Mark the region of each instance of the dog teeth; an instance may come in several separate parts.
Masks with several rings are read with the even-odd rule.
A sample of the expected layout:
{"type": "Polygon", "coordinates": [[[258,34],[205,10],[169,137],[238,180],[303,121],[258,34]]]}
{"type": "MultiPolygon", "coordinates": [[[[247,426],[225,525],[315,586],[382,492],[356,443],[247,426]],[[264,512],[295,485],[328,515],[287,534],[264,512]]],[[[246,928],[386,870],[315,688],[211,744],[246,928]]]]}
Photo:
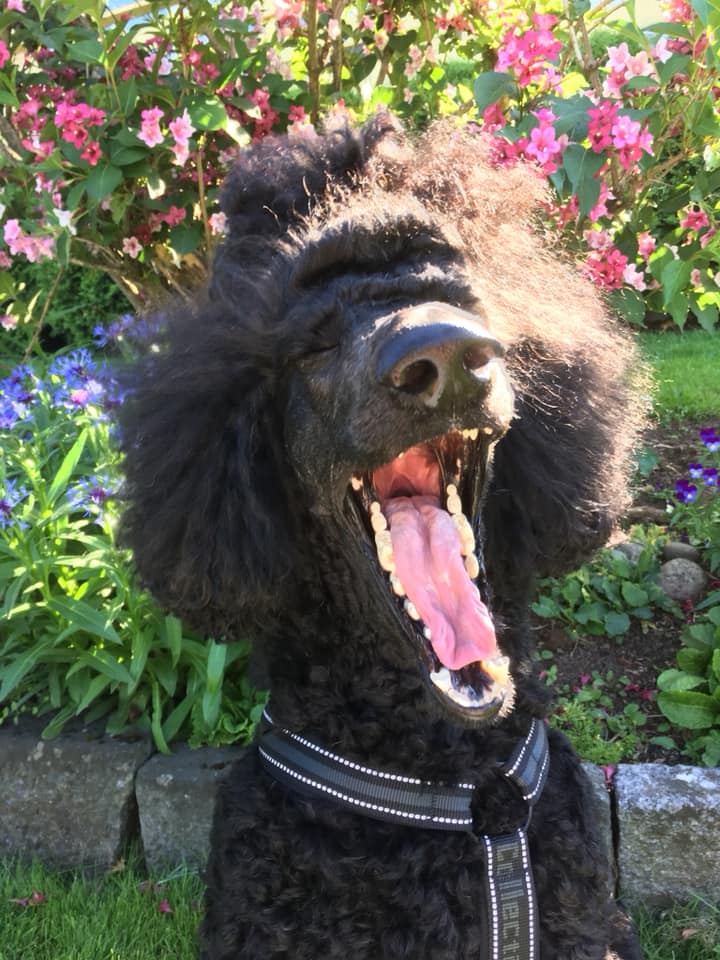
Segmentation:
{"type": "Polygon", "coordinates": [[[452,515],[457,515],[462,513],[462,505],[461,500],[457,492],[457,488],[454,483],[447,486],[447,494],[448,494],[446,503],[448,512],[452,515]]]}
{"type": "Polygon", "coordinates": [[[375,542],[380,565],[382,569],[391,574],[395,574],[396,570],[390,531],[386,529],[375,532],[375,542]]]}
{"type": "Polygon", "coordinates": [[[423,634],[425,638],[429,641],[432,639],[432,635],[431,631],[429,627],[425,627],[423,631],[423,634]]]}
{"type": "Polygon", "coordinates": [[[473,428],[471,429],[466,429],[462,430],[462,435],[464,439],[475,440],[477,439],[479,433],[478,428],[473,428]]]}
{"type": "Polygon", "coordinates": [[[370,515],[376,514],[381,512],[381,504],[377,501],[373,501],[370,505],[370,515]]]}
{"type": "Polygon", "coordinates": [[[445,666],[440,669],[441,670],[430,673],[430,678],[434,685],[449,699],[463,707],[470,708],[476,708],[479,704],[480,698],[473,689],[465,686],[459,688],[453,684],[453,680],[450,672],[445,666]]]}
{"type": "Polygon", "coordinates": [[[506,685],[508,680],[509,674],[510,658],[499,653],[492,658],[483,662],[483,667],[493,680],[502,686],[506,685]]]}
{"type": "Polygon", "coordinates": [[[412,601],[406,599],[404,605],[405,610],[410,618],[416,621],[420,621],[420,616],[417,609],[412,601]]]}
{"type": "Polygon", "coordinates": [[[387,521],[384,515],[380,512],[371,513],[370,519],[372,528],[375,533],[379,533],[387,529],[387,521]]]}
{"type": "Polygon", "coordinates": [[[483,428],[483,432],[484,434],[489,436],[493,434],[493,430],[491,426],[487,426],[483,428]]]}
{"type": "Polygon", "coordinates": [[[452,515],[452,521],[457,530],[461,544],[461,554],[466,557],[475,552],[475,538],[470,523],[463,513],[456,513],[452,515]]]}
{"type": "Polygon", "coordinates": [[[363,488],[363,480],[359,477],[353,476],[350,481],[352,486],[353,490],[358,491],[363,488]]]}
{"type": "Polygon", "coordinates": [[[464,564],[468,576],[473,580],[478,577],[480,570],[479,563],[474,553],[471,553],[465,557],[464,564]]]}
{"type": "Polygon", "coordinates": [[[391,586],[394,594],[400,597],[403,597],[407,594],[404,587],[399,579],[396,574],[390,574],[390,580],[391,586]]]}

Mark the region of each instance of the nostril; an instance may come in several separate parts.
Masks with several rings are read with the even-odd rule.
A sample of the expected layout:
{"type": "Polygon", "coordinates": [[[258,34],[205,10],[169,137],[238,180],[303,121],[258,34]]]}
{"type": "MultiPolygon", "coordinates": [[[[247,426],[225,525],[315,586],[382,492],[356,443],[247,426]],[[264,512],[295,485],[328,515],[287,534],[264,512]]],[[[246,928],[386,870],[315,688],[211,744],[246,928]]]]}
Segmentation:
{"type": "Polygon", "coordinates": [[[462,360],[463,366],[468,372],[473,373],[484,367],[489,363],[491,356],[487,348],[488,347],[476,345],[469,348],[464,352],[462,360]]]}
{"type": "Polygon", "coordinates": [[[416,360],[399,370],[394,371],[392,377],[393,383],[396,388],[411,395],[419,395],[430,391],[438,380],[439,372],[436,366],[431,360],[423,358],[416,360]]]}

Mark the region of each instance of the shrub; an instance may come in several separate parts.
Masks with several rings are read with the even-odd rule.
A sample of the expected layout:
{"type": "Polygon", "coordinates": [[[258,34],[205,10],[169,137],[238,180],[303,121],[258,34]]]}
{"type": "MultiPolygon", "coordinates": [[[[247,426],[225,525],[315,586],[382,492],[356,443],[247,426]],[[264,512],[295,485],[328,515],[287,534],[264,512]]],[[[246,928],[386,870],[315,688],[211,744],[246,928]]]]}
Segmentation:
{"type": "Polygon", "coordinates": [[[248,651],[246,642],[222,644],[190,634],[175,617],[163,615],[148,595],[133,583],[128,554],[115,546],[117,459],[110,443],[111,426],[107,411],[118,401],[112,382],[86,349],[56,357],[41,375],[31,367],[19,367],[0,386],[0,423],[3,433],[0,473],[0,618],[4,625],[0,654],[0,702],[4,703],[1,719],[15,718],[25,711],[53,714],[43,733],[48,737],[58,733],[69,719],[82,713],[87,722],[102,720],[107,732],[149,731],[162,751],[173,738],[189,739],[191,743],[242,741],[250,736],[264,699],[251,689],[243,673],[248,651]]]}
{"type": "MultiPolygon", "coordinates": [[[[416,125],[450,112],[496,134],[499,163],[526,157],[547,177],[558,195],[550,213],[598,284],[607,288],[615,307],[639,324],[646,306],[668,312],[682,326],[690,310],[709,329],[718,318],[716,199],[720,185],[720,127],[715,107],[720,9],[702,0],[670,0],[666,22],[642,31],[632,19],[611,25],[619,41],[598,64],[592,35],[606,26],[609,4],[514,1],[497,5],[394,2],[322,5],[316,0],[235,6],[231,0],[197,0],[191,5],[152,5],[138,19],[118,19],[94,1],[15,0],[0,16],[0,149],[4,176],[0,197],[4,266],[14,257],[53,258],[58,273],[70,264],[92,265],[112,276],[138,311],[148,311],[168,289],[184,297],[205,281],[210,250],[225,224],[215,206],[218,186],[229,163],[243,144],[277,130],[308,137],[320,114],[335,109],[361,118],[376,109],[393,109],[416,125]]],[[[30,319],[5,277],[0,288],[8,325],[30,319]]]]}

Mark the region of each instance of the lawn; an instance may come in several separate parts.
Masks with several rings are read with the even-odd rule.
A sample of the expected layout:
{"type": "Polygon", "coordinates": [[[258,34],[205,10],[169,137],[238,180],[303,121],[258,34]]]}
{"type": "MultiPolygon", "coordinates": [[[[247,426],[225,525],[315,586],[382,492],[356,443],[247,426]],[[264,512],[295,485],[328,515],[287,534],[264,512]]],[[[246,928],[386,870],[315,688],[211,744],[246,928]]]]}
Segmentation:
{"type": "Polygon", "coordinates": [[[720,332],[710,333],[703,330],[684,331],[644,332],[639,334],[640,349],[654,371],[654,388],[653,411],[657,419],[689,419],[696,420],[707,417],[720,418],[720,332]]]}
{"type": "MultiPolygon", "coordinates": [[[[197,960],[196,930],[201,916],[202,882],[198,876],[181,870],[150,880],[135,865],[96,878],[76,872],[58,873],[36,866],[0,866],[0,960],[177,960],[197,960]]],[[[640,912],[637,917],[647,960],[720,960],[720,909],[702,902],[689,906],[679,905],[663,913],[640,912]]]]}

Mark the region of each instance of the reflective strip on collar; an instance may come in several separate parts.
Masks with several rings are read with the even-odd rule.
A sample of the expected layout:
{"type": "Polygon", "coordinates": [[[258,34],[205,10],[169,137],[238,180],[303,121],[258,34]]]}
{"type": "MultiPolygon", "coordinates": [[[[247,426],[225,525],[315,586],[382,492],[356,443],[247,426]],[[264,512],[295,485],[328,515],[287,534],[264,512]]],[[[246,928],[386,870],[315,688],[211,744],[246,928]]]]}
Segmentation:
{"type": "Polygon", "coordinates": [[[536,960],[539,936],[537,908],[526,835],[524,830],[520,829],[513,834],[496,837],[482,836],[487,858],[486,865],[490,959],[495,960],[536,960]]]}

